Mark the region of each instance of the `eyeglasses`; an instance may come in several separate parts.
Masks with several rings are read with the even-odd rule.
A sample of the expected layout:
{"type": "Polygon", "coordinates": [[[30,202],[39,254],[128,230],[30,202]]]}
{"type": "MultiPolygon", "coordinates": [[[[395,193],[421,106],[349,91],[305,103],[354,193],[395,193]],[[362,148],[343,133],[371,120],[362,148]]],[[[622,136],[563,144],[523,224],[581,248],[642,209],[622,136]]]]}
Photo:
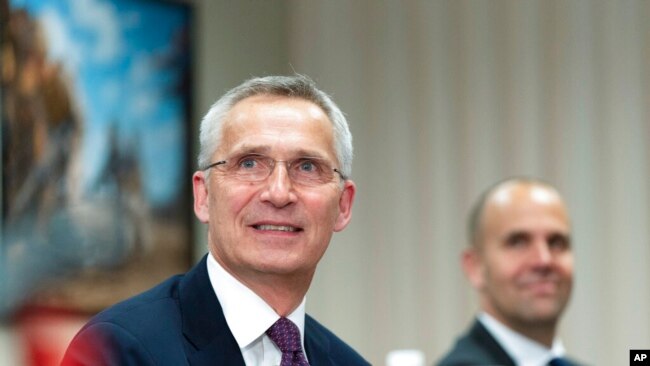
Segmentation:
{"type": "Polygon", "coordinates": [[[289,177],[295,184],[306,186],[316,186],[331,182],[334,177],[334,173],[338,173],[343,180],[348,179],[338,169],[334,168],[324,159],[313,157],[302,157],[288,161],[276,160],[267,156],[259,154],[244,154],[244,155],[225,160],[218,161],[203,168],[202,170],[207,170],[212,168],[216,168],[225,173],[243,182],[260,182],[266,180],[271,174],[277,163],[285,163],[289,177]]]}

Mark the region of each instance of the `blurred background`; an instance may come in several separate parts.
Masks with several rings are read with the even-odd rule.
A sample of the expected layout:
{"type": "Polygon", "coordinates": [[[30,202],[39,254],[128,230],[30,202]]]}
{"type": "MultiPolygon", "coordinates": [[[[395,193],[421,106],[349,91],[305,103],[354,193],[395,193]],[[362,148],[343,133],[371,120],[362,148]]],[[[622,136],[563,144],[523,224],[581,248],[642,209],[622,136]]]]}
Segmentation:
{"type": "MultiPolygon", "coordinates": [[[[571,303],[561,323],[561,335],[570,354],[590,365],[627,365],[630,349],[650,349],[650,79],[650,1],[604,0],[532,1],[518,0],[380,1],[256,1],[198,0],[182,2],[192,7],[192,64],[191,115],[188,137],[187,179],[178,184],[189,184],[196,154],[198,121],[212,103],[228,89],[253,76],[299,72],[311,76],[346,112],[355,141],[353,177],[358,187],[352,223],[344,232],[335,235],[308,294],[307,311],[352,345],[374,365],[382,365],[389,350],[422,349],[429,365],[439,358],[468,325],[477,310],[477,299],[460,270],[459,256],[466,243],[466,217],[472,202],[489,184],[511,175],[531,175],[553,182],[565,196],[573,219],[576,283],[571,303]]],[[[63,349],[89,312],[60,311],[23,317],[10,316],[0,324],[0,365],[33,365],[28,356],[33,333],[56,340],[63,349]]],[[[186,268],[206,252],[205,228],[194,219],[189,206],[182,206],[182,215],[193,228],[173,245],[191,250],[191,258],[175,266],[186,268]]],[[[69,1],[73,5],[86,4],[89,11],[112,4],[107,0],[69,1]]],[[[135,286],[106,302],[137,292],[135,286]]],[[[3,222],[3,247],[7,247],[7,223],[3,222]]],[[[129,287],[127,276],[119,287],[129,287]]],[[[180,248],[177,257],[186,258],[180,248]]]]}

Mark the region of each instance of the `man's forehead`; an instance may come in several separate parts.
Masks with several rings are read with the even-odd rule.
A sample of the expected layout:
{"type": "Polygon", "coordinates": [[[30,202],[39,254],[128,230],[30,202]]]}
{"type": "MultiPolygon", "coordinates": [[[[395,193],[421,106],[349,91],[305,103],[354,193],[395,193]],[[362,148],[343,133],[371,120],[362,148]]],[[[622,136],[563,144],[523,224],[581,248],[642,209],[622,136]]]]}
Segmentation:
{"type": "Polygon", "coordinates": [[[312,107],[320,111],[319,107],[308,101],[300,99],[284,97],[281,103],[272,103],[263,109],[246,107],[227,116],[222,127],[222,140],[218,150],[219,154],[259,153],[268,155],[273,154],[282,154],[284,158],[294,156],[308,156],[325,158],[333,154],[334,147],[333,128],[332,124],[324,113],[312,113],[312,107]]]}
{"type": "Polygon", "coordinates": [[[326,113],[317,105],[310,101],[300,98],[266,95],[258,95],[243,99],[233,106],[223,119],[222,134],[243,134],[252,128],[285,129],[304,128],[322,128],[333,130],[333,125],[326,113]]]}
{"type": "Polygon", "coordinates": [[[244,143],[230,148],[230,153],[235,155],[248,154],[274,155],[274,154],[279,152],[290,157],[304,157],[327,158],[323,152],[317,149],[311,148],[294,147],[283,145],[278,146],[250,143],[244,143]]]}
{"type": "Polygon", "coordinates": [[[530,184],[524,185],[505,187],[494,192],[492,196],[488,199],[483,217],[485,224],[494,223],[508,224],[512,225],[516,222],[530,222],[532,223],[539,222],[541,215],[564,225],[568,226],[568,215],[563,201],[558,192],[550,187],[539,185],[530,184]]]}
{"type": "Polygon", "coordinates": [[[562,199],[557,191],[551,187],[538,184],[524,183],[511,183],[497,188],[488,199],[488,204],[493,204],[498,206],[515,205],[522,203],[534,203],[542,205],[556,203],[562,203],[562,199]]]}

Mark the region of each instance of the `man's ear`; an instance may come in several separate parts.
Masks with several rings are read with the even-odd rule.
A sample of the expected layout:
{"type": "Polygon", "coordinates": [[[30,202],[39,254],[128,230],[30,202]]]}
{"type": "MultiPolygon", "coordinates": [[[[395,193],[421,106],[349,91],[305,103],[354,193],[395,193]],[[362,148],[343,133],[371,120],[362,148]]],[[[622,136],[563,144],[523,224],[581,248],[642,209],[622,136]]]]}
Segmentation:
{"type": "Polygon", "coordinates": [[[483,263],[479,249],[475,247],[471,247],[463,251],[462,255],[461,260],[463,271],[473,287],[478,290],[481,290],[484,285],[485,279],[484,281],[485,272],[483,267],[483,263]]]}
{"type": "Polygon", "coordinates": [[[353,181],[349,180],[345,180],[344,184],[343,191],[339,200],[339,213],[334,226],[334,231],[337,232],[341,231],[348,225],[351,220],[352,211],[352,207],[356,191],[356,187],[353,181]]]}
{"type": "Polygon", "coordinates": [[[194,202],[194,206],[193,206],[196,217],[203,223],[207,223],[209,220],[208,190],[207,184],[208,186],[207,178],[204,171],[196,171],[193,175],[192,179],[194,202]]]}

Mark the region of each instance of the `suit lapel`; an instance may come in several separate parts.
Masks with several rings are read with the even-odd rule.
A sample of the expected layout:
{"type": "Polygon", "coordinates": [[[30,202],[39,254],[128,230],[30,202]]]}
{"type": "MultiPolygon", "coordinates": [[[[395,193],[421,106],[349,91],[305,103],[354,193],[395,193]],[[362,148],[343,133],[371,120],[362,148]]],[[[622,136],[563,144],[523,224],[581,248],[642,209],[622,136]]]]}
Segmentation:
{"type": "Polygon", "coordinates": [[[480,322],[481,321],[476,320],[473,325],[469,333],[469,336],[474,339],[476,343],[482,346],[487,352],[495,358],[492,362],[497,362],[501,365],[508,366],[515,366],[514,362],[507,353],[496,340],[480,322]]]}
{"type": "Polygon", "coordinates": [[[330,357],[330,345],[329,340],[326,335],[321,332],[315,325],[315,320],[308,315],[305,315],[305,349],[310,365],[319,366],[336,365],[330,357]]]}
{"type": "Polygon", "coordinates": [[[197,366],[208,365],[245,365],[238,345],[227,324],[221,307],[211,285],[207,271],[206,255],[196,266],[185,275],[179,287],[179,304],[181,313],[183,333],[190,345],[186,345],[189,364],[197,366]]]}

